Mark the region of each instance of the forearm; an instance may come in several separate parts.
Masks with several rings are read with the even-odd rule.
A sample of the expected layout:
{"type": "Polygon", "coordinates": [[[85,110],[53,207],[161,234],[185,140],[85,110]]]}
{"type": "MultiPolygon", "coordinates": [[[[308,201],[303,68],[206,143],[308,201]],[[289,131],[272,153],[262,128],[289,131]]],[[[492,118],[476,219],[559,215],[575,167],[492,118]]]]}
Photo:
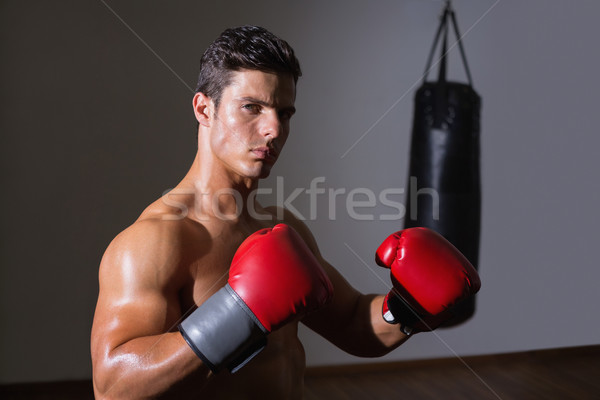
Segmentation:
{"type": "Polygon", "coordinates": [[[399,326],[386,323],[382,318],[381,309],[384,296],[374,295],[363,295],[352,290],[353,295],[345,295],[339,291],[334,296],[334,302],[322,310],[304,319],[303,323],[347,353],[361,357],[377,357],[387,354],[409,338],[400,331],[399,326]],[[334,310],[345,310],[338,313],[334,310]]]}
{"type": "Polygon", "coordinates": [[[171,394],[192,384],[196,388],[201,388],[211,375],[209,369],[201,362],[187,344],[179,332],[173,332],[164,334],[133,339],[109,351],[94,362],[94,389],[97,399],[135,399],[154,398],[158,396],[171,394]]]}

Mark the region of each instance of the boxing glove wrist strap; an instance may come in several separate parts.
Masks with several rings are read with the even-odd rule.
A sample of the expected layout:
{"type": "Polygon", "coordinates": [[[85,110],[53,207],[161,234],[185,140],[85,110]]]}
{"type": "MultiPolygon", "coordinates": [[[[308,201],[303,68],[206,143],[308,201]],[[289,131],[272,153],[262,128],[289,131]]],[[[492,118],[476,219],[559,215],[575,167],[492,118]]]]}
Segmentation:
{"type": "Polygon", "coordinates": [[[219,372],[225,365],[233,374],[248,362],[265,347],[267,331],[258,320],[234,290],[227,284],[208,299],[177,327],[188,344],[200,359],[215,373],[219,372]]]}
{"type": "Polygon", "coordinates": [[[420,315],[401,297],[390,292],[386,297],[384,302],[383,317],[385,321],[391,324],[399,324],[403,333],[410,335],[414,330],[415,326],[422,320],[420,315]]]}

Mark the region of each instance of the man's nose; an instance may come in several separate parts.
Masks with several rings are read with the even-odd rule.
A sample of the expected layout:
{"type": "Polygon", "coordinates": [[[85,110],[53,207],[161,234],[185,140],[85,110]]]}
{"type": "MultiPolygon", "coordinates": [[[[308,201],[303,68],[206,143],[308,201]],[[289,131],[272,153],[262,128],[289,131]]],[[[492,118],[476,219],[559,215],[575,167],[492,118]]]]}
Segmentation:
{"type": "Polygon", "coordinates": [[[268,137],[275,138],[281,135],[283,127],[281,119],[276,110],[270,110],[269,112],[264,114],[264,117],[262,122],[261,129],[263,136],[268,137]]]}

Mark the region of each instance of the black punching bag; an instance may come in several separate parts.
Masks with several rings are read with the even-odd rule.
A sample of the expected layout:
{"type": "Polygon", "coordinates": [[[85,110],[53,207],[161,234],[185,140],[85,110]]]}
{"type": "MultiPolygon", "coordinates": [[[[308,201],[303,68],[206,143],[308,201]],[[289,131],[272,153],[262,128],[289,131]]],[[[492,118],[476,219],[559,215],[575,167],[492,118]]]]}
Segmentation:
{"type": "MultiPolygon", "coordinates": [[[[460,250],[477,269],[478,265],[481,209],[480,164],[480,98],[473,88],[454,13],[448,1],[434,40],[422,84],[415,94],[413,126],[411,141],[409,175],[406,208],[405,228],[419,226],[428,227],[440,233],[460,250]],[[468,80],[468,84],[446,81],[447,45],[449,20],[454,28],[468,80]],[[441,40],[442,46],[438,82],[427,82],[427,76],[436,47],[441,40]]],[[[471,317],[475,310],[475,299],[472,297],[455,307],[455,317],[444,326],[456,325],[471,317]]]]}

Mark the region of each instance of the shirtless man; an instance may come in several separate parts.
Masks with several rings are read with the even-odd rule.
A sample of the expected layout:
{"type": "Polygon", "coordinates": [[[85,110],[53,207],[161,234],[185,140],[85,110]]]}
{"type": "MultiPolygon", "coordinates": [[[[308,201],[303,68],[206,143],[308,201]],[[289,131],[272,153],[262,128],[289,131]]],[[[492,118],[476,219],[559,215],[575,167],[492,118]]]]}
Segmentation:
{"type": "Polygon", "coordinates": [[[392,234],[377,252],[378,263],[390,267],[395,292],[404,296],[364,295],[355,290],[320,254],[313,236],[302,222],[280,207],[261,207],[253,198],[260,179],[268,176],[289,134],[300,67],[290,45],[260,27],[244,27],[226,30],[207,50],[202,58],[198,90],[193,99],[193,108],[198,124],[198,152],[188,173],[172,191],[149,206],[131,226],[117,236],[106,249],[99,271],[100,290],[91,336],[94,392],[97,399],[146,398],[266,398],[287,399],[302,398],[305,354],[296,332],[300,321],[345,351],[358,356],[382,356],[403,343],[411,333],[433,329],[447,316],[444,310],[479,289],[479,280],[466,259],[434,233],[418,231],[415,239],[392,234]],[[281,314],[273,318],[262,303],[254,301],[252,292],[268,299],[281,314]],[[234,317],[251,324],[251,334],[239,340],[234,317]],[[447,283],[432,278],[439,268],[443,277],[460,275],[459,282],[449,290],[447,283]],[[417,280],[402,283],[402,269],[416,270],[417,280]],[[411,246],[410,257],[404,262],[396,258],[402,246],[411,246]],[[424,285],[441,295],[422,294],[419,288],[424,285]],[[289,273],[294,279],[280,279],[289,273]]]}

